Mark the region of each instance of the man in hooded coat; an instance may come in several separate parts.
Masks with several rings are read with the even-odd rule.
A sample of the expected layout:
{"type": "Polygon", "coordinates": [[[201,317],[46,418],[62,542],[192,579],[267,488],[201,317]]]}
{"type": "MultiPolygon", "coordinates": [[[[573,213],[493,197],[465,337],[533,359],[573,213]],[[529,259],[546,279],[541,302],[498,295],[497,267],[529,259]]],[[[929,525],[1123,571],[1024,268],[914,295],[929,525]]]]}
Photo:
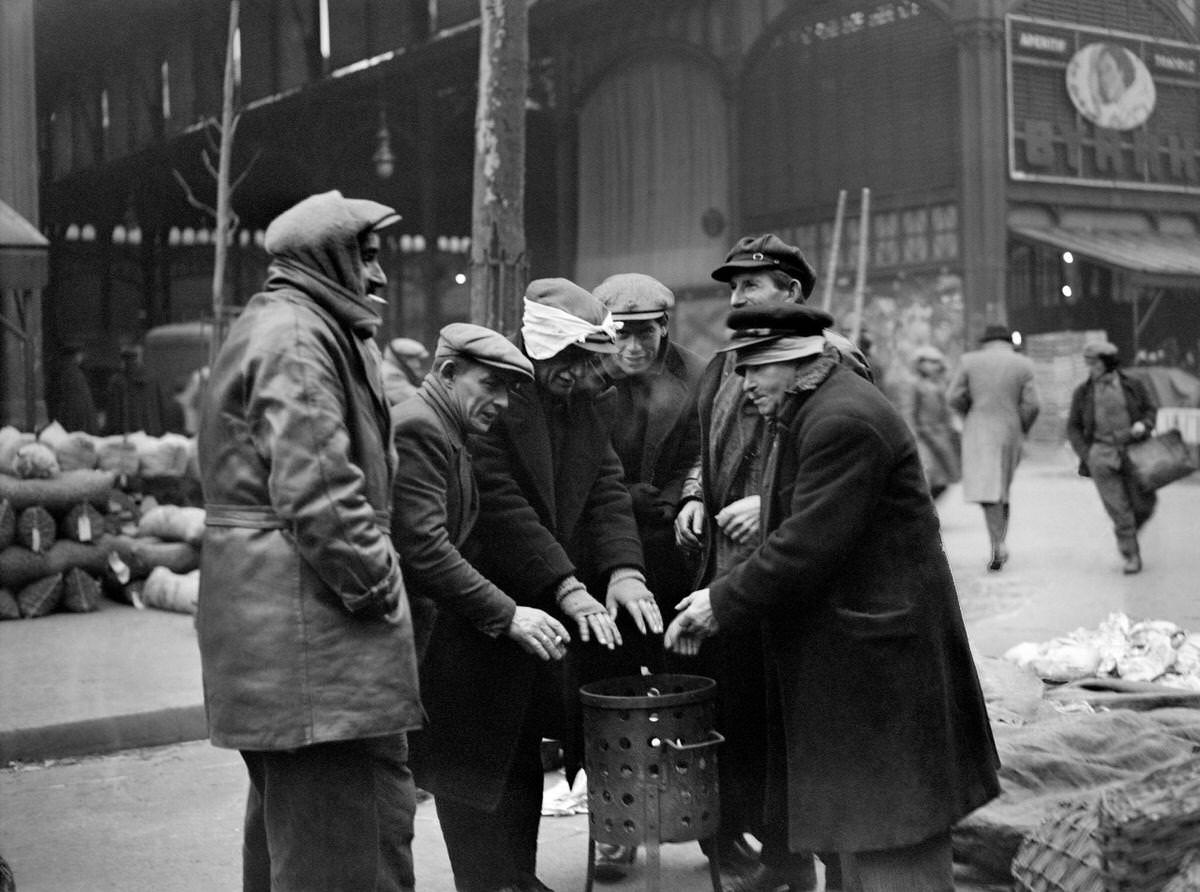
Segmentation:
{"type": "Polygon", "coordinates": [[[378,263],[379,229],[399,219],[390,207],[329,192],[307,198],[271,222],[264,243],[273,258],[264,290],[252,297],[230,331],[212,368],[198,435],[198,452],[207,513],[197,623],[210,736],[215,745],[241,750],[250,778],[244,833],[244,890],[413,890],[411,847],[416,792],[407,764],[407,731],[422,726],[411,620],[400,565],[389,534],[389,501],[396,462],[374,335],[380,323],[372,292],[387,281],[378,263]]]}

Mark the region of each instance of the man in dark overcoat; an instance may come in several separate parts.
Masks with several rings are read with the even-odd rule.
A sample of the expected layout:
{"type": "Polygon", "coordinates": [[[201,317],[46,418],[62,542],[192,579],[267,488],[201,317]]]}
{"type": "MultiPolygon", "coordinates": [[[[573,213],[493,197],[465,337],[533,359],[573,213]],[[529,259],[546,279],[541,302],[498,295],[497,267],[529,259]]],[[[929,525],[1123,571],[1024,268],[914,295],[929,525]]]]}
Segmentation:
{"type": "Polygon", "coordinates": [[[822,333],[831,317],[802,305],[779,305],[734,311],[729,315],[744,389],[760,413],[773,422],[764,466],[761,543],[746,560],[685,600],[666,637],[667,646],[690,653],[705,636],[757,626],[764,636],[769,717],[766,821],[782,827],[792,851],[839,851],[847,889],[952,891],[950,827],[962,817],[998,794],[995,749],[950,570],[913,437],[899,414],[874,386],[844,367],[822,333]]]}
{"type": "Polygon", "coordinates": [[[310,196],[279,216],[267,228],[265,246],[272,256],[265,288],[250,299],[229,332],[211,370],[198,435],[198,453],[206,512],[197,624],[209,732],[214,745],[241,750],[251,780],[244,827],[244,891],[354,889],[412,890],[415,884],[411,848],[416,793],[407,763],[407,732],[422,725],[412,628],[399,560],[389,535],[389,503],[396,462],[374,335],[382,322],[371,293],[387,283],[378,261],[380,229],[400,219],[389,207],[333,192],[310,196]]]}
{"type": "MultiPolygon", "coordinates": [[[[749,555],[759,543],[760,483],[764,456],[761,449],[766,423],[743,393],[730,354],[717,353],[703,371],[696,396],[701,443],[700,460],[685,483],[675,529],[681,544],[699,551],[700,586],[726,572],[749,555]]],[[[785,839],[759,824],[765,771],[761,741],[765,733],[762,666],[744,656],[762,651],[758,629],[747,629],[709,643],[702,657],[702,669],[717,677],[725,741],[719,763],[722,828],[719,836],[720,862],[726,873],[743,874],[730,882],[741,892],[755,892],[761,885],[781,880],[795,892],[814,887],[816,876],[812,855],[788,852],[785,839]],[[762,841],[761,864],[744,842],[744,831],[752,832],[762,841]]],[[[711,277],[729,286],[732,308],[803,302],[812,293],[817,274],[801,251],[772,234],[740,238],[711,277]]],[[[831,330],[824,333],[846,365],[869,379],[871,374],[864,356],[847,339],[831,330]]],[[[836,885],[838,864],[826,864],[826,885],[836,885]]]]}
{"type": "Polygon", "coordinates": [[[464,892],[537,888],[531,865],[517,863],[512,856],[520,849],[506,835],[515,818],[502,805],[493,812],[469,811],[470,822],[461,820],[465,809],[453,803],[455,765],[441,765],[444,754],[456,752],[456,741],[477,738],[482,731],[469,712],[446,711],[446,702],[475,702],[484,713],[508,710],[503,686],[483,685],[460,665],[473,648],[519,663],[523,649],[526,661],[563,659],[570,636],[558,619],[541,609],[519,603],[469,564],[461,550],[479,515],[479,494],[466,444],[469,436],[486,432],[507,408],[512,390],[533,380],[532,364],[518,348],[498,333],[477,325],[456,322],[441,330],[431,371],[414,396],[392,407],[399,466],[393,490],[392,535],[400,555],[413,610],[423,697],[433,721],[414,741],[413,760],[419,781],[447,795],[435,799],[457,890],[464,892]],[[433,653],[425,660],[433,627],[437,628],[433,653]]]}
{"type": "Polygon", "coordinates": [[[612,317],[588,292],[566,279],[541,279],[530,283],[525,295],[522,329],[515,342],[532,363],[535,382],[510,394],[508,408],[487,432],[472,437],[470,447],[480,491],[480,517],[462,552],[477,570],[519,604],[560,616],[574,637],[564,665],[530,659],[506,640],[450,634],[452,617],[440,614],[425,660],[428,674],[458,672],[460,685],[425,693],[432,724],[450,722],[475,732],[439,741],[437,777],[431,781],[447,841],[456,835],[474,860],[473,875],[486,876],[499,858],[492,815],[506,815],[504,858],[511,858],[523,875],[522,891],[542,889],[534,874],[543,785],[540,745],[543,736],[566,740],[578,735],[565,711],[579,709],[575,662],[591,647],[615,648],[623,641],[614,620],[619,609],[628,612],[640,631],[662,632],[662,617],[644,580],[642,554],[629,495],[621,481],[621,465],[611,445],[611,391],[597,395],[597,357],[615,350],[612,317]]]}

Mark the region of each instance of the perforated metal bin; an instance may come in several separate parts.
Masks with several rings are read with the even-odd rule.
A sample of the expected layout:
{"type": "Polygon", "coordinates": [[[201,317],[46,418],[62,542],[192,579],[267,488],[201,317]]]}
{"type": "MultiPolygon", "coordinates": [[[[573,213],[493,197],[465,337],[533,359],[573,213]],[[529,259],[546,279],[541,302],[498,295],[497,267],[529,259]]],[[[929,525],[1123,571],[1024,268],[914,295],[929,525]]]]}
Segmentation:
{"type": "MultiPolygon", "coordinates": [[[[580,693],[583,707],[590,838],[587,889],[592,888],[596,842],[646,847],[648,888],[658,888],[658,844],[711,838],[716,834],[720,820],[716,748],[724,739],[715,728],[716,682],[703,676],[663,674],[614,678],[582,686],[580,693]]],[[[710,861],[714,889],[719,889],[719,864],[710,861]]]]}

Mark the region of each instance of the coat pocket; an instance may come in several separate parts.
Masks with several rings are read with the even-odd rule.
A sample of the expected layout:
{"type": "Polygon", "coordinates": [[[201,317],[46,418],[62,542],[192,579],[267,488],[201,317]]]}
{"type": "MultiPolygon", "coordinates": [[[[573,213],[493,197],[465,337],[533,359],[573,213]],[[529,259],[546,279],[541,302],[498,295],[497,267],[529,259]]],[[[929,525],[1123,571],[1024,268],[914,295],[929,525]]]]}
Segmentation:
{"type": "Polygon", "coordinates": [[[846,632],[849,637],[864,640],[907,637],[915,636],[917,632],[913,609],[909,607],[884,612],[864,612],[841,607],[834,607],[839,624],[846,632]]]}

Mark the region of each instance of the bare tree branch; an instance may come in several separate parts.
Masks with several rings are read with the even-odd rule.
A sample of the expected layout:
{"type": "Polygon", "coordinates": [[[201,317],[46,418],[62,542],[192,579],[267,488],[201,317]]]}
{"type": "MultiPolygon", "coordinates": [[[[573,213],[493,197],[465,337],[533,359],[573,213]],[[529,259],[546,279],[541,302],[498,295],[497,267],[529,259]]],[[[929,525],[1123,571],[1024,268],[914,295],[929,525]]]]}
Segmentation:
{"type": "Polygon", "coordinates": [[[190,186],[180,172],[176,169],[172,168],[172,173],[176,180],[184,191],[186,199],[190,205],[211,215],[214,220],[218,217],[215,209],[197,199],[190,186]]]}
{"type": "Polygon", "coordinates": [[[240,174],[233,181],[230,188],[232,193],[236,189],[251,171],[256,163],[263,154],[263,150],[261,146],[255,150],[254,155],[240,174]]]}

